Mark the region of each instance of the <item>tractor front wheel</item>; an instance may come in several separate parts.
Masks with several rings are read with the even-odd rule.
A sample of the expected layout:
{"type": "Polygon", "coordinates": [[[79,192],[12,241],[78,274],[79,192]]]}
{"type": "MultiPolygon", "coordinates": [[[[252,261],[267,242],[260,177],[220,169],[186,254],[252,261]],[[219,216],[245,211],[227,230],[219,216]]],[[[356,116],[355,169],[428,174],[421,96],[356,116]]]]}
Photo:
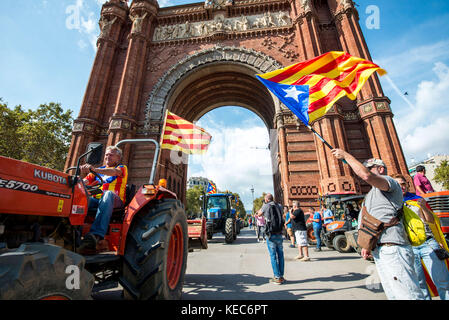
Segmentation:
{"type": "Polygon", "coordinates": [[[175,300],[181,298],[183,284],[187,261],[188,247],[188,237],[186,216],[181,202],[174,199],[164,199],[151,204],[143,209],[136,215],[128,233],[124,257],[123,273],[119,280],[124,289],[124,299],[146,300],[151,299],[175,300]]]}
{"type": "Polygon", "coordinates": [[[225,242],[228,243],[228,244],[233,242],[235,238],[234,235],[234,222],[232,218],[227,218],[225,222],[225,242]]]}
{"type": "Polygon", "coordinates": [[[84,269],[85,259],[80,255],[57,246],[39,243],[24,243],[19,248],[12,250],[7,250],[0,254],[0,300],[87,300],[91,299],[91,293],[94,282],[94,276],[84,269]]]}
{"type": "Polygon", "coordinates": [[[343,235],[339,234],[341,235],[336,235],[333,240],[333,246],[338,252],[343,253],[347,253],[352,251],[352,248],[348,242],[345,235],[343,235]]]}

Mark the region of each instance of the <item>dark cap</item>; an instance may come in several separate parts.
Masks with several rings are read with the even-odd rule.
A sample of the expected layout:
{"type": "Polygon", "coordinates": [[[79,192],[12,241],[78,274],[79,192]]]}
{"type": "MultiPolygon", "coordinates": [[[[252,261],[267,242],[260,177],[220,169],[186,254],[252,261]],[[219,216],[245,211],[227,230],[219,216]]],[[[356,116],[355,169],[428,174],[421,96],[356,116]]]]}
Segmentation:
{"type": "Polygon", "coordinates": [[[421,165],[418,165],[416,168],[416,172],[421,172],[425,170],[425,167],[421,165]]]}

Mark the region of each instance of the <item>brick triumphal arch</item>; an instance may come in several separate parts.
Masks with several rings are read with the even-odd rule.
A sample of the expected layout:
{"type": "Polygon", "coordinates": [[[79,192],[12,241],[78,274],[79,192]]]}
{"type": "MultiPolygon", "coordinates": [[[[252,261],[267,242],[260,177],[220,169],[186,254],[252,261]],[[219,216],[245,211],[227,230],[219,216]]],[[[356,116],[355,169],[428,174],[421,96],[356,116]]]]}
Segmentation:
{"type": "MultiPolygon", "coordinates": [[[[322,193],[363,192],[370,188],[355,177],[347,165],[334,159],[324,145],[257,81],[255,75],[309,59],[332,50],[343,51],[372,61],[358,22],[358,13],[352,0],[214,0],[160,9],[156,0],[133,0],[129,7],[125,0],[109,0],[102,7],[96,56],[79,115],[74,123],[72,140],[66,166],[73,166],[78,156],[83,153],[89,141],[101,141],[111,145],[123,139],[136,138],[151,138],[159,140],[163,122],[163,114],[167,109],[190,121],[197,120],[208,111],[220,106],[235,105],[247,108],[259,115],[269,129],[276,132],[276,143],[271,144],[274,188],[277,201],[284,203],[297,199],[304,204],[315,204],[321,187],[322,193]]],[[[393,122],[389,99],[384,95],[378,79],[376,74],[369,79],[355,101],[343,98],[322,118],[313,123],[314,129],[333,146],[343,148],[362,160],[372,157],[383,158],[390,172],[407,173],[406,164],[393,122]]],[[[138,184],[148,180],[153,152],[152,146],[137,145],[124,147],[124,161],[130,168],[130,182],[138,184]]],[[[173,163],[165,150],[160,157],[157,173],[169,180],[170,187],[185,199],[187,165],[173,163]]]]}

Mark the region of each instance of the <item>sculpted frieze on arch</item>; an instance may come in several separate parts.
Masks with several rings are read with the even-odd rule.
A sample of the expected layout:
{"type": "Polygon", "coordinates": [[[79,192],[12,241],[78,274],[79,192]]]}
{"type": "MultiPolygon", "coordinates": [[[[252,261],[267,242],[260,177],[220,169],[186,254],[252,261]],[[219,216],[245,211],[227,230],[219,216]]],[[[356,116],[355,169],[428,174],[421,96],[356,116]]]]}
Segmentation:
{"type": "Polygon", "coordinates": [[[239,32],[243,32],[261,29],[273,28],[292,27],[292,22],[288,11],[268,12],[270,11],[261,14],[249,15],[242,15],[238,17],[225,17],[224,14],[216,14],[212,20],[193,22],[187,21],[177,24],[156,26],[153,36],[153,41],[158,42],[199,37],[206,37],[218,32],[228,33],[239,32]]]}

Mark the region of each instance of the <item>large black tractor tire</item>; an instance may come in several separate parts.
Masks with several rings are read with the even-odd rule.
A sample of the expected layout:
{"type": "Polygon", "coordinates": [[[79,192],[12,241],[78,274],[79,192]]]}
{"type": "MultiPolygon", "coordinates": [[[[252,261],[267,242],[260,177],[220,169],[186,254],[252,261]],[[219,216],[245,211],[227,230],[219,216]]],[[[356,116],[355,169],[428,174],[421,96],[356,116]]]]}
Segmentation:
{"type": "Polygon", "coordinates": [[[119,280],[124,289],[124,299],[146,300],[150,299],[161,300],[176,300],[181,298],[185,272],[187,263],[188,245],[188,234],[186,217],[183,206],[179,200],[171,199],[164,199],[153,203],[143,209],[135,216],[128,232],[124,257],[123,272],[119,280]]]}
{"type": "Polygon", "coordinates": [[[232,218],[227,218],[225,222],[225,228],[224,232],[225,236],[225,242],[229,244],[233,242],[235,239],[234,232],[235,234],[234,226],[234,222],[232,218]]]}
{"type": "Polygon", "coordinates": [[[348,242],[345,235],[339,234],[341,235],[336,235],[333,240],[333,246],[338,252],[343,253],[347,253],[352,251],[353,250],[349,243],[348,242]]]}
{"type": "Polygon", "coordinates": [[[90,300],[92,288],[94,284],[94,276],[84,269],[85,259],[80,255],[57,246],[47,244],[35,243],[24,243],[19,248],[12,250],[7,250],[0,254],[0,300],[90,300]]]}

